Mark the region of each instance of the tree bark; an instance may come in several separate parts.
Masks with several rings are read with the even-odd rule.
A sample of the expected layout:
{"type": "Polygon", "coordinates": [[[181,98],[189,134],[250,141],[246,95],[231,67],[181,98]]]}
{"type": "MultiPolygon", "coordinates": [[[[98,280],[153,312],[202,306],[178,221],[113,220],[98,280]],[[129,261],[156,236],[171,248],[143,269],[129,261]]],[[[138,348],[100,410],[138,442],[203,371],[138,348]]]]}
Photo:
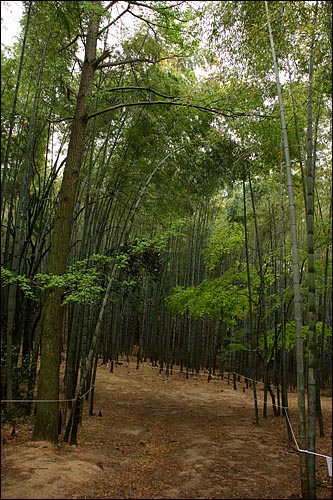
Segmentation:
{"type": "MultiPolygon", "coordinates": [[[[306,425],[304,375],[304,353],[302,335],[302,304],[300,286],[300,279],[296,225],[292,175],[289,150],[289,145],[282,92],[276,55],[275,53],[274,42],[270,21],[268,2],[265,0],[265,6],[267,17],[272,56],[275,73],[280,110],[281,124],[286,168],[289,204],[291,233],[294,301],[294,311],[296,338],[297,387],[298,403],[298,415],[299,445],[303,451],[306,447],[306,425]]],[[[308,498],[308,484],[307,461],[304,453],[300,453],[300,471],[301,489],[303,498],[308,498]]]]}
{"type": "Polygon", "coordinates": [[[259,425],[259,415],[257,395],[256,384],[256,378],[257,374],[256,365],[256,356],[255,349],[257,348],[256,341],[255,342],[256,337],[254,333],[253,322],[252,292],[251,276],[250,272],[249,253],[247,222],[246,190],[245,189],[245,180],[243,177],[243,198],[244,220],[245,253],[246,257],[247,283],[248,287],[249,309],[249,325],[251,344],[250,364],[251,368],[251,372],[253,380],[253,392],[255,415],[255,421],[256,425],[259,425]]]}
{"type": "MultiPolygon", "coordinates": [[[[313,31],[311,46],[309,65],[308,111],[307,138],[307,187],[306,208],[307,230],[308,270],[308,346],[309,350],[308,361],[308,447],[309,451],[315,452],[316,446],[316,382],[317,360],[317,348],[316,327],[317,319],[316,304],[315,269],[314,238],[314,169],[313,142],[313,119],[312,114],[313,90],[314,43],[315,35],[313,31]]],[[[316,499],[316,463],[314,454],[308,454],[309,498],[316,499]]],[[[315,24],[317,15],[318,1],[315,6],[314,23],[315,24]]]]}
{"type": "MultiPolygon", "coordinates": [[[[65,273],[69,249],[72,221],[83,154],[88,120],[88,105],[87,100],[91,94],[94,79],[97,41],[97,36],[100,20],[100,15],[92,13],[90,18],[86,40],[85,57],[82,69],[79,91],[72,125],[67,157],[58,202],[50,255],[49,274],[61,275],[65,273]]],[[[59,378],[62,337],[63,310],[61,305],[63,291],[59,287],[46,291],[45,299],[42,336],[41,341],[41,364],[38,385],[38,400],[59,400],[59,378]]],[[[56,443],[58,439],[58,403],[38,403],[33,436],[35,440],[48,440],[56,443]]]]}

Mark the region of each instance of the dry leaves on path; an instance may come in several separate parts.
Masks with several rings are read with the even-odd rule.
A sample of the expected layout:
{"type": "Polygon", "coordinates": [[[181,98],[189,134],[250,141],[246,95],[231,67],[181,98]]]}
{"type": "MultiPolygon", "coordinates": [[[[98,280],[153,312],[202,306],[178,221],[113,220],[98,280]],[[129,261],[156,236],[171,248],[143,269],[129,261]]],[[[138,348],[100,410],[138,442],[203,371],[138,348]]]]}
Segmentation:
{"type": "MultiPolygon", "coordinates": [[[[9,439],[11,427],[3,426],[1,499],[45,498],[71,499],[75,498],[144,499],[237,499],[277,499],[300,498],[298,454],[288,442],[284,417],[274,417],[270,406],[268,419],[261,418],[259,427],[253,424],[254,413],[251,390],[239,383],[237,392],[226,381],[215,378],[207,384],[207,377],[194,375],[187,378],[176,370],[169,376],[144,362],[137,371],[135,364],[124,364],[116,366],[113,374],[105,364],[98,368],[95,392],[95,415],[89,418],[85,403],[83,423],[79,429],[78,446],[68,446],[65,442],[57,446],[31,440],[32,424],[17,424],[17,437],[9,439]]],[[[318,452],[331,455],[332,398],[324,397],[322,403],[325,422],[326,438],[318,438],[318,452]]],[[[324,459],[318,459],[318,499],[331,498],[331,482],[324,459]]],[[[290,413],[293,426],[297,430],[296,394],[289,394],[290,413]]]]}

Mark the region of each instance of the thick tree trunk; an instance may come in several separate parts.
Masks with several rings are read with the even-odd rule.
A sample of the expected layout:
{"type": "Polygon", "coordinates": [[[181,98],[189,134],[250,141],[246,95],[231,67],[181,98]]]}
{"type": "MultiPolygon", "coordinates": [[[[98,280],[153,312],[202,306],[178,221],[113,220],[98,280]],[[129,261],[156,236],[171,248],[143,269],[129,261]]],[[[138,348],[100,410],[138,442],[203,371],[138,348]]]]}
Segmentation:
{"type": "MultiPolygon", "coordinates": [[[[60,190],[55,223],[52,239],[52,246],[50,254],[49,273],[59,275],[64,274],[66,270],[74,208],[84,148],[88,118],[87,99],[91,94],[94,77],[98,28],[100,19],[98,15],[92,13],[87,34],[85,52],[85,59],[83,64],[79,92],[72,126],[67,158],[60,190]]],[[[57,287],[46,292],[41,343],[41,364],[38,385],[38,400],[59,400],[59,380],[60,358],[62,343],[62,333],[63,311],[61,304],[63,291],[57,287]]],[[[34,431],[33,435],[34,439],[48,440],[54,442],[58,441],[58,403],[38,403],[34,431]]]]}

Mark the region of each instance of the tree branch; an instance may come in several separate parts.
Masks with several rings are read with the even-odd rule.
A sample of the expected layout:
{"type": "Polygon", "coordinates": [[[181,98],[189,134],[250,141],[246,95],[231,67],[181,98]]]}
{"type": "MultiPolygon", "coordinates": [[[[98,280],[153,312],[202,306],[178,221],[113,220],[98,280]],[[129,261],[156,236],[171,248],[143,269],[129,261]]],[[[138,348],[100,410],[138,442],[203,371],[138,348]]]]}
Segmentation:
{"type": "Polygon", "coordinates": [[[101,56],[96,59],[94,63],[95,68],[98,68],[98,65],[109,56],[110,56],[110,52],[109,50],[105,50],[101,55],[101,56]]]}
{"type": "Polygon", "coordinates": [[[177,55],[173,55],[156,59],[144,58],[130,59],[126,59],[122,61],[112,62],[101,64],[97,63],[99,59],[104,60],[107,56],[106,52],[105,54],[104,52],[100,58],[96,60],[96,66],[95,64],[96,69],[100,69],[112,67],[122,66],[122,65],[138,63],[146,62],[151,64],[155,64],[165,60],[167,60],[175,58],[185,58],[185,56],[177,55]]]}
{"type": "Polygon", "coordinates": [[[118,0],[112,0],[108,5],[104,7],[104,10],[107,12],[110,8],[111,7],[118,2],[116,1],[118,0]]]}
{"type": "Polygon", "coordinates": [[[51,123],[58,123],[69,120],[73,120],[74,118],[74,116],[70,116],[66,117],[57,119],[49,119],[47,120],[51,123]]]}
{"type": "Polygon", "coordinates": [[[181,102],[172,100],[174,101],[140,101],[136,102],[126,103],[117,104],[99,111],[97,111],[89,115],[87,119],[89,120],[100,115],[123,108],[127,108],[137,106],[165,105],[184,107],[195,109],[197,109],[200,111],[215,114],[229,118],[233,118],[250,116],[254,116],[262,118],[272,118],[271,116],[267,115],[240,113],[234,113],[224,112],[217,108],[211,108],[188,103],[181,102]]]}
{"type": "Polygon", "coordinates": [[[77,34],[74,38],[73,40],[72,40],[66,45],[59,50],[59,52],[60,52],[67,49],[68,48],[76,42],[76,41],[80,36],[80,34],[77,34]]]}
{"type": "MultiPolygon", "coordinates": [[[[165,7],[161,6],[156,7],[150,6],[146,4],[142,3],[138,1],[134,1],[133,4],[134,5],[140,7],[140,6],[144,8],[149,9],[156,13],[161,13],[164,11],[166,11],[171,8],[174,8],[183,4],[187,2],[185,1],[181,1],[177,2],[174,4],[169,6],[169,5],[165,7]]],[[[175,18],[181,22],[186,22],[188,21],[179,18],[175,18]]]]}
{"type": "MultiPolygon", "coordinates": [[[[97,35],[98,37],[106,30],[112,25],[116,23],[126,12],[130,12],[129,11],[130,4],[128,4],[125,10],[119,14],[116,18],[111,21],[104,27],[99,31],[97,35]]],[[[108,6],[110,7],[113,2],[110,2],[112,3],[108,6]]]]}
{"type": "MultiPolygon", "coordinates": [[[[119,92],[123,91],[128,92],[137,91],[147,91],[152,93],[160,97],[173,100],[180,99],[179,97],[167,95],[161,93],[149,87],[132,86],[129,86],[125,87],[116,87],[109,89],[105,89],[100,93],[107,92],[119,92]]],[[[95,95],[96,95],[100,94],[99,93],[98,91],[95,95]]]]}

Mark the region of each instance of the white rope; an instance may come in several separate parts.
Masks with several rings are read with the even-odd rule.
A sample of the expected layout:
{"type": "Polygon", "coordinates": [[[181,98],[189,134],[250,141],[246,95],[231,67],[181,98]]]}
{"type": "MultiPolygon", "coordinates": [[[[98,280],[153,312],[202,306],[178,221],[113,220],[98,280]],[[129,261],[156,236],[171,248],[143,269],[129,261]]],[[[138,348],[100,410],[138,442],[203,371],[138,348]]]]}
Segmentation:
{"type": "MultiPolygon", "coordinates": [[[[163,367],[150,365],[148,364],[149,367],[163,371],[169,371],[173,373],[180,373],[185,375],[187,374],[194,375],[198,377],[206,377],[210,375],[212,377],[221,377],[225,378],[227,376],[221,373],[213,375],[211,372],[205,373],[198,372],[192,369],[174,370],[174,368],[165,368],[163,367]]],[[[225,374],[234,374],[250,381],[254,381],[254,379],[245,376],[234,371],[229,371],[225,374]]],[[[121,363],[127,367],[132,366],[139,366],[135,363],[125,361],[121,363]]],[[[264,382],[256,380],[255,382],[258,384],[264,384],[264,382]]],[[[119,361],[113,360],[115,363],[119,364],[119,361]]],[[[138,363],[143,366],[147,366],[142,363],[138,363]]],[[[273,385],[273,387],[280,387],[277,385],[273,385]]],[[[109,366],[109,362],[107,365],[109,366]]]]}
{"type": "MultiPolygon", "coordinates": [[[[318,453],[307,450],[304,450],[300,448],[297,442],[296,437],[291,424],[288,413],[288,407],[283,406],[278,404],[268,403],[266,401],[266,404],[284,409],[287,419],[292,435],[294,441],[298,452],[310,454],[325,458],[327,463],[328,471],[329,474],[332,478],[332,458],[331,456],[318,453]]],[[[235,372],[228,372],[233,374],[238,375],[246,379],[254,381],[252,379],[244,376],[235,372]]],[[[192,371],[191,373],[198,376],[207,376],[207,374],[197,373],[192,371]]],[[[181,373],[185,374],[190,372],[187,370],[188,371],[175,370],[175,373],[181,373]]],[[[167,369],[155,366],[156,367],[152,366],[152,368],[156,368],[163,372],[167,369]]],[[[133,365],[138,366],[137,364],[125,362],[125,366],[133,365]]],[[[264,400],[257,399],[258,402],[264,403],[264,400]]],[[[264,383],[259,381],[255,381],[258,383],[264,383]]],[[[174,371],[173,369],[169,368],[170,371],[174,371]]],[[[210,374],[208,372],[208,377],[210,374]]],[[[220,376],[222,375],[217,375],[220,376]]]]}
{"type": "Polygon", "coordinates": [[[75,399],[71,399],[55,400],[25,400],[27,399],[21,400],[1,400],[1,403],[46,403],[65,402],[72,402],[76,400],[76,397],[75,399]]]}
{"type": "Polygon", "coordinates": [[[89,393],[95,386],[96,385],[93,385],[89,388],[91,389],[89,389],[79,398],[82,399],[83,399],[85,395],[89,393]]]}
{"type": "Polygon", "coordinates": [[[285,412],[287,419],[292,435],[294,441],[297,449],[299,452],[306,453],[318,456],[324,457],[324,458],[332,460],[332,457],[330,456],[314,452],[307,450],[301,449],[298,444],[296,437],[291,424],[288,413],[288,407],[281,407],[285,410],[287,410],[285,412]]]}
{"type": "MultiPolygon", "coordinates": [[[[77,397],[72,399],[68,399],[50,400],[39,400],[35,399],[27,400],[28,399],[21,400],[23,399],[17,400],[1,400],[1,403],[49,403],[72,402],[76,401],[77,397]]],[[[92,385],[81,397],[80,395],[80,399],[83,399],[95,386],[96,385],[92,385]]]]}
{"type": "MultiPolygon", "coordinates": [[[[291,433],[297,449],[300,452],[322,457],[326,459],[328,468],[328,473],[332,478],[332,457],[330,456],[302,449],[299,446],[288,415],[288,407],[283,406],[272,403],[271,406],[276,406],[281,408],[285,410],[285,414],[290,428],[291,433]]],[[[43,403],[66,402],[72,402],[76,401],[76,397],[75,399],[55,400],[1,400],[1,403],[43,403]]],[[[92,385],[79,399],[83,399],[96,385],[92,385]]],[[[174,370],[169,368],[170,371],[177,373],[188,374],[190,371],[174,370]]],[[[246,379],[254,381],[252,379],[244,376],[235,372],[228,372],[233,374],[238,375],[246,379]]],[[[197,376],[207,376],[207,374],[192,372],[191,373],[197,376]]],[[[165,371],[167,369],[155,366],[151,366],[161,371],[165,371]]],[[[130,365],[138,366],[137,364],[124,362],[126,367],[130,365]]],[[[262,400],[256,400],[259,402],[265,402],[262,400]]],[[[258,383],[262,383],[261,381],[255,381],[258,383]]],[[[267,401],[266,404],[270,405],[267,401]]],[[[210,374],[208,372],[208,377],[210,374]]]]}

